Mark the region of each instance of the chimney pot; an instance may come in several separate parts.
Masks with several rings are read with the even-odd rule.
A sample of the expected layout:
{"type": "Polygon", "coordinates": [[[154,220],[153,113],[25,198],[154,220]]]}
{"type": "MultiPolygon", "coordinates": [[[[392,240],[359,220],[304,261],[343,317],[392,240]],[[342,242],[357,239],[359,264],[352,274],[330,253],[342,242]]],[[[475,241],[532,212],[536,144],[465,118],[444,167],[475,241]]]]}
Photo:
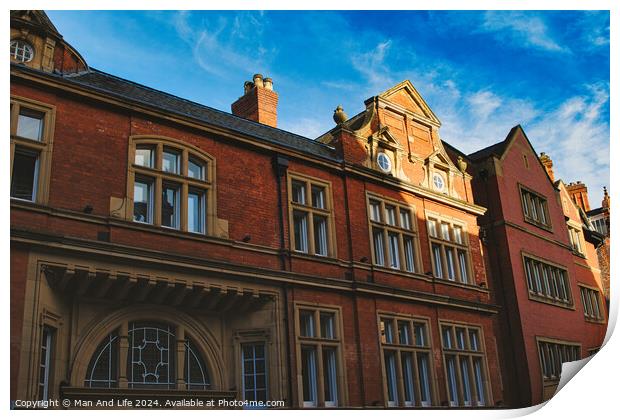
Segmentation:
{"type": "Polygon", "coordinates": [[[249,81],[246,81],[244,84],[244,95],[248,93],[252,90],[254,86],[253,82],[249,81]]]}
{"type": "Polygon", "coordinates": [[[273,89],[273,82],[271,78],[265,78],[260,74],[255,74],[252,81],[246,81],[244,84],[244,95],[231,105],[231,110],[233,115],[277,128],[277,112],[278,94],[273,89]]]}

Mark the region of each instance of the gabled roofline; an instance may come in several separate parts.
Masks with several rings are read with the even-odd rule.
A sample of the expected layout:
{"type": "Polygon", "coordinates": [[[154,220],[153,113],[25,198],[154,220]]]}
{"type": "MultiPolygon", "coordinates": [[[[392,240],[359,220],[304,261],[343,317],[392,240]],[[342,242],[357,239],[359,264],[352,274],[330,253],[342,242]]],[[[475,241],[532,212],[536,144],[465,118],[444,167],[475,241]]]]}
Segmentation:
{"type": "Polygon", "coordinates": [[[383,92],[368,99],[364,102],[366,105],[371,101],[375,100],[375,98],[380,98],[382,99],[386,97],[400,89],[404,88],[409,91],[409,92],[416,101],[418,101],[423,110],[429,114],[427,118],[431,120],[439,126],[441,126],[441,122],[439,119],[422,96],[408,79],[407,79],[392,87],[383,92]]]}

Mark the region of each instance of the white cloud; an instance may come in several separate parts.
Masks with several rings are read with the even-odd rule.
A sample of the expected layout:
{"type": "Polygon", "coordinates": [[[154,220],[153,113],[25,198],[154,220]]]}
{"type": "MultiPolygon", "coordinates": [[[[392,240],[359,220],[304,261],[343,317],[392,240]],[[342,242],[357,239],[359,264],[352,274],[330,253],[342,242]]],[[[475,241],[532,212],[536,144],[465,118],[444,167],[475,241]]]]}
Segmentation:
{"type": "Polygon", "coordinates": [[[480,31],[492,33],[501,40],[506,40],[518,45],[525,47],[530,47],[547,51],[556,52],[569,52],[569,49],[560,45],[549,33],[549,29],[541,17],[528,12],[518,11],[487,11],[484,15],[483,21],[479,29],[480,31]]]}
{"type": "Polygon", "coordinates": [[[179,37],[191,46],[194,58],[203,70],[219,77],[230,76],[232,71],[243,72],[246,78],[258,71],[268,71],[269,62],[268,58],[274,56],[275,49],[265,48],[262,42],[264,27],[263,15],[250,12],[241,12],[229,17],[218,16],[215,20],[206,15],[198,26],[191,19],[191,14],[187,11],[180,11],[175,14],[172,23],[179,37]]]}
{"type": "Polygon", "coordinates": [[[606,116],[606,107],[609,101],[608,85],[590,85],[585,94],[572,97],[563,102],[556,110],[549,113],[526,128],[529,137],[539,152],[544,151],[548,153],[554,162],[554,170],[558,178],[562,178],[566,183],[578,180],[584,182],[588,187],[592,205],[597,208],[602,197],[602,186],[609,186],[609,169],[610,147],[609,125],[606,116]]]}

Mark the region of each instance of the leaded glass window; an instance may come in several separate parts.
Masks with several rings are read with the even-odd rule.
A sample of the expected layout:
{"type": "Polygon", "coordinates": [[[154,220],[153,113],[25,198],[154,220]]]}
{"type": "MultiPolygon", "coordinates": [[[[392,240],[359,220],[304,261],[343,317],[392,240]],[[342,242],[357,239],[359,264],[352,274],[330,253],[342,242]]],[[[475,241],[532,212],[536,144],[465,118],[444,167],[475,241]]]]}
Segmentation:
{"type": "MultiPolygon", "coordinates": [[[[185,337],[183,350],[178,350],[175,328],[168,324],[149,322],[130,322],[128,326],[127,372],[128,387],[144,389],[175,389],[179,378],[184,380],[188,389],[209,389],[210,383],[208,368],[195,343],[191,337],[185,337]],[[177,372],[176,361],[179,356],[178,351],[183,351],[184,363],[182,372],[177,372]]],[[[93,388],[117,388],[119,375],[120,345],[119,331],[117,330],[108,335],[99,345],[91,358],[85,380],[85,386],[93,388]]]]}

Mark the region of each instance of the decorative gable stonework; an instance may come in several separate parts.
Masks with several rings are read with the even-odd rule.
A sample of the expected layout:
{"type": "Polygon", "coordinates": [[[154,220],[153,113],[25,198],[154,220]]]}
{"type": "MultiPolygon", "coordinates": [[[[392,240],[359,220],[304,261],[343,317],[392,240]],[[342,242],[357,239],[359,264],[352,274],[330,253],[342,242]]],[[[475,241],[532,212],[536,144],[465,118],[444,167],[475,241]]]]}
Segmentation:
{"type": "Polygon", "coordinates": [[[469,196],[471,176],[457,167],[444,148],[439,135],[440,121],[417,91],[409,81],[404,81],[392,88],[365,101],[366,110],[345,122],[317,140],[342,148],[341,152],[345,161],[366,167],[380,175],[390,175],[399,181],[459,200],[467,201],[469,196]],[[378,161],[380,157],[385,161],[386,155],[391,163],[389,171],[382,169],[378,161]],[[352,135],[353,139],[346,140],[345,130],[352,135]]]}

